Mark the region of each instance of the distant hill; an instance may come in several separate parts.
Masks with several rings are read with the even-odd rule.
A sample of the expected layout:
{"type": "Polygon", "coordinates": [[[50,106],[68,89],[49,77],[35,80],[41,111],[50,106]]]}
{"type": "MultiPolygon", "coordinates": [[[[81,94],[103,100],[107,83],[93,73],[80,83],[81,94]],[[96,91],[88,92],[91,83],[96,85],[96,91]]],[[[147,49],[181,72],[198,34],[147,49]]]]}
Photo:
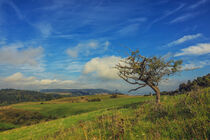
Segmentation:
{"type": "Polygon", "coordinates": [[[89,95],[104,94],[104,93],[109,94],[113,94],[114,92],[109,90],[103,89],[44,89],[39,92],[50,93],[62,93],[60,94],[68,93],[72,96],[78,96],[89,95]]]}
{"type": "Polygon", "coordinates": [[[59,98],[63,97],[63,96],[56,94],[47,94],[35,91],[24,90],[8,89],[1,89],[0,92],[0,105],[5,105],[17,103],[21,102],[36,101],[46,101],[59,98]]]}

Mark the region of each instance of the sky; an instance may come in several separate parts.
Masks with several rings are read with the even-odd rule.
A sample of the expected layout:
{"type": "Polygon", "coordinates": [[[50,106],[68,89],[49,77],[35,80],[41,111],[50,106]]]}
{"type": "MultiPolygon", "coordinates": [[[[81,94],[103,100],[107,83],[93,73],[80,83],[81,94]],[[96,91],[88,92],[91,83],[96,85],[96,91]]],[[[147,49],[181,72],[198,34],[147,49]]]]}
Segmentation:
{"type": "MultiPolygon", "coordinates": [[[[13,88],[20,89],[37,90],[49,88],[103,88],[113,90],[117,89],[125,93],[133,87],[125,82],[117,76],[117,70],[113,68],[120,60],[128,56],[130,50],[139,50],[141,54],[148,57],[155,56],[167,56],[176,60],[183,59],[183,71],[161,82],[160,87],[161,90],[171,90],[177,88],[180,83],[205,75],[209,73],[210,65],[210,1],[208,0],[142,0],[35,0],[0,0],[0,88],[13,88]]],[[[142,93],[151,92],[151,89],[145,88],[136,93],[142,93]]]]}

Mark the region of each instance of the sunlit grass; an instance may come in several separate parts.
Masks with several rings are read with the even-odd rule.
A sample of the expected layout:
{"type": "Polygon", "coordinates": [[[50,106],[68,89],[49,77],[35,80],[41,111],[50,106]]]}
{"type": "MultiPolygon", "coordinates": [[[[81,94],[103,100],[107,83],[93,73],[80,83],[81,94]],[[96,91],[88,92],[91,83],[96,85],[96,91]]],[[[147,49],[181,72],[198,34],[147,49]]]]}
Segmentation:
{"type": "Polygon", "coordinates": [[[77,109],[85,107],[99,106],[99,108],[91,108],[98,110],[79,114],[60,119],[20,128],[3,132],[0,133],[0,139],[23,139],[64,140],[62,139],[70,140],[87,140],[91,139],[100,140],[113,140],[124,139],[128,140],[151,139],[208,139],[210,135],[209,118],[210,120],[210,97],[209,92],[210,88],[197,91],[193,91],[187,94],[172,96],[161,96],[162,103],[158,107],[154,102],[154,97],[135,97],[111,99],[107,99],[100,102],[92,102],[70,103],[79,105],[77,109]],[[104,101],[105,105],[102,103],[104,101]]]}
{"type": "Polygon", "coordinates": [[[93,96],[87,96],[83,97],[86,99],[81,99],[81,97],[72,97],[45,102],[29,103],[24,103],[13,105],[11,106],[14,108],[22,109],[32,111],[37,111],[41,113],[42,115],[46,116],[50,116],[50,115],[58,118],[65,117],[70,115],[74,115],[87,112],[94,111],[100,109],[113,107],[117,107],[125,104],[129,104],[139,102],[144,100],[149,99],[149,97],[137,96],[130,96],[122,95],[117,98],[110,98],[110,95],[97,95],[93,96]],[[88,99],[93,99],[95,98],[99,98],[102,100],[99,102],[94,102],[82,101],[88,99]],[[77,102],[72,102],[73,99],[75,101],[77,98],[77,102]]]}

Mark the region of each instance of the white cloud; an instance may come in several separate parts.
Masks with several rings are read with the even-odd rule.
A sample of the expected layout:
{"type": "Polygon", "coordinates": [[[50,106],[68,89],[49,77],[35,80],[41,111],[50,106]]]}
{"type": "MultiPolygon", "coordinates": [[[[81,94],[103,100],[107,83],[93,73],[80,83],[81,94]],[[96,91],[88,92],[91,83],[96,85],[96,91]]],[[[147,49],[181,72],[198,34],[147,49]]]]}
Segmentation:
{"type": "Polygon", "coordinates": [[[176,23],[183,22],[189,19],[196,17],[199,13],[188,13],[183,15],[182,15],[176,18],[171,21],[170,20],[170,24],[176,23]]]}
{"type": "Polygon", "coordinates": [[[22,65],[27,64],[33,66],[38,65],[38,62],[41,57],[42,57],[43,49],[44,48],[40,47],[34,48],[30,47],[26,49],[19,49],[19,47],[18,46],[14,47],[8,46],[10,47],[7,46],[0,48],[0,64],[5,64],[18,65],[22,65]]]}
{"type": "Polygon", "coordinates": [[[186,35],[180,38],[179,39],[172,42],[166,45],[168,46],[168,47],[180,44],[185,42],[191,40],[201,37],[203,35],[200,33],[192,35],[186,35]]]}
{"type": "Polygon", "coordinates": [[[197,65],[190,63],[189,64],[185,64],[182,68],[182,70],[193,70],[198,69],[202,67],[201,65],[197,65]]]}
{"type": "Polygon", "coordinates": [[[140,24],[138,23],[133,23],[135,24],[131,24],[124,27],[117,32],[119,34],[124,36],[125,35],[131,35],[136,33],[137,32],[138,32],[140,24]]]}
{"type": "Polygon", "coordinates": [[[22,65],[27,64],[33,66],[39,65],[38,64],[38,62],[41,57],[42,57],[43,53],[43,49],[44,48],[40,47],[35,48],[29,47],[25,49],[21,48],[17,45],[11,46],[5,46],[1,48],[0,49],[0,64],[5,64],[16,65],[22,65]]]}
{"type": "Polygon", "coordinates": [[[108,41],[107,40],[104,44],[104,45],[106,48],[105,49],[109,48],[107,47],[110,46],[110,42],[108,41]]]}
{"type": "Polygon", "coordinates": [[[49,37],[47,36],[51,35],[52,31],[53,28],[52,28],[51,24],[43,22],[44,23],[39,23],[34,26],[39,29],[39,30],[43,36],[44,37],[49,37]]]}
{"type": "Polygon", "coordinates": [[[25,77],[22,73],[18,72],[13,74],[12,75],[5,78],[1,78],[0,81],[0,88],[13,88],[30,89],[35,89],[52,88],[67,88],[71,86],[71,84],[74,84],[75,82],[71,80],[67,80],[49,79],[39,79],[35,77],[31,76],[27,77],[25,77]]]}
{"type": "Polygon", "coordinates": [[[18,72],[14,74],[5,78],[4,81],[9,82],[16,82],[21,81],[19,82],[23,81],[27,81],[25,82],[30,81],[31,81],[35,79],[36,78],[32,77],[25,78],[22,73],[18,72]]]}
{"type": "Polygon", "coordinates": [[[190,55],[201,55],[210,53],[210,44],[208,43],[201,43],[194,46],[191,46],[187,48],[181,49],[181,52],[180,53],[176,53],[175,56],[190,55]]]}
{"type": "Polygon", "coordinates": [[[117,70],[114,68],[116,64],[118,64],[121,58],[120,57],[112,56],[108,56],[110,57],[97,58],[99,57],[91,59],[90,61],[85,64],[83,72],[85,74],[91,74],[89,73],[95,74],[93,75],[104,79],[119,79],[118,75],[117,74],[117,70]]]}
{"type": "Polygon", "coordinates": [[[74,58],[78,57],[79,50],[78,50],[74,48],[75,49],[69,49],[66,51],[69,56],[74,58]]]}
{"type": "Polygon", "coordinates": [[[80,43],[78,44],[74,47],[67,49],[66,52],[70,57],[77,58],[79,56],[87,56],[91,55],[95,53],[100,53],[106,51],[107,49],[110,44],[110,43],[111,42],[107,41],[104,43],[98,42],[100,41],[93,40],[91,41],[89,41],[84,43],[80,43]]]}
{"type": "Polygon", "coordinates": [[[205,61],[192,62],[188,63],[184,65],[183,64],[182,70],[193,70],[202,68],[206,66],[210,65],[210,63],[207,59],[206,61],[204,60],[205,61]]]}

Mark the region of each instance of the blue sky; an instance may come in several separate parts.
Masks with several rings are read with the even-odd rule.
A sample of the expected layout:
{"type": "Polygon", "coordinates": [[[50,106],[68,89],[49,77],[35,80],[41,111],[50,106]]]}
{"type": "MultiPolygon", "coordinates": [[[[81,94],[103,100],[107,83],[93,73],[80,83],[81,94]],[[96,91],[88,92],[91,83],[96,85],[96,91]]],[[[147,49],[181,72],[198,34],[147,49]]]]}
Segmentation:
{"type": "MultiPolygon", "coordinates": [[[[120,59],[126,57],[130,47],[133,50],[139,49],[141,54],[147,56],[169,56],[174,59],[182,59],[184,62],[183,69],[187,70],[172,77],[167,81],[161,82],[161,90],[167,90],[176,88],[179,83],[209,73],[210,64],[209,60],[210,56],[210,17],[210,0],[161,0],[157,1],[153,0],[55,0],[0,0],[0,88],[40,89],[47,88],[97,88],[118,89],[122,91],[127,91],[132,87],[117,77],[116,70],[112,68],[120,59]]],[[[147,88],[138,92],[148,92],[151,91],[147,88]]]]}

